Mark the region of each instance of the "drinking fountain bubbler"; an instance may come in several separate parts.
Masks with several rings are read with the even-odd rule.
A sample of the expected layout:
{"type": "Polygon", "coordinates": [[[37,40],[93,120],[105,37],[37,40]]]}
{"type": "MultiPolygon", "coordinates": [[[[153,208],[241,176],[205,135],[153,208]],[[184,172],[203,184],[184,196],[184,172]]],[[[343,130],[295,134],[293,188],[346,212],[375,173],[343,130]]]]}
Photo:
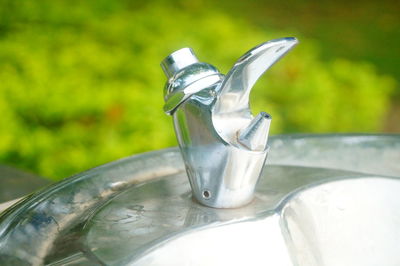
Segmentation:
{"type": "Polygon", "coordinates": [[[183,48],[171,54],[162,61],[161,65],[168,79],[164,89],[164,95],[165,103],[164,110],[167,114],[172,115],[176,134],[194,196],[199,202],[207,206],[218,208],[235,208],[249,203],[253,198],[255,187],[263,169],[269,149],[267,145],[268,134],[271,121],[271,117],[268,113],[262,112],[253,118],[249,105],[249,97],[251,89],[260,76],[293,47],[298,43],[296,38],[288,37],[265,42],[249,51],[240,57],[225,77],[212,65],[200,62],[190,48],[183,48]]]}

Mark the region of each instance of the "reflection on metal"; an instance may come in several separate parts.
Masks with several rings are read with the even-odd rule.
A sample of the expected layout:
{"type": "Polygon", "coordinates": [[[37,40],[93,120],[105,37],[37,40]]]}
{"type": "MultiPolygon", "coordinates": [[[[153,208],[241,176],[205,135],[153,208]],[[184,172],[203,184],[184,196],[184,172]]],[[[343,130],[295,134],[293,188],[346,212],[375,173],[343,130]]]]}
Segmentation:
{"type": "Polygon", "coordinates": [[[327,136],[289,136],[271,137],[269,143],[271,150],[268,160],[269,167],[263,173],[255,193],[255,199],[244,207],[233,209],[208,208],[193,201],[183,162],[178,149],[172,149],[143,154],[108,164],[67,179],[31,196],[9,209],[0,216],[0,265],[245,265],[317,265],[321,266],[342,265],[400,265],[400,257],[398,253],[400,209],[400,136],[331,135],[327,136]]]}
{"type": "Polygon", "coordinates": [[[264,43],[252,49],[240,58],[225,77],[214,67],[205,63],[200,63],[190,48],[184,48],[173,53],[164,60],[161,65],[168,79],[164,92],[164,96],[166,103],[164,109],[167,113],[173,115],[174,126],[194,196],[202,204],[217,208],[232,208],[242,206],[250,202],[253,198],[255,186],[259,179],[267,156],[268,150],[267,142],[271,116],[263,112],[253,118],[249,106],[249,97],[251,89],[261,75],[294,46],[298,43],[295,38],[281,38],[264,43]]]}

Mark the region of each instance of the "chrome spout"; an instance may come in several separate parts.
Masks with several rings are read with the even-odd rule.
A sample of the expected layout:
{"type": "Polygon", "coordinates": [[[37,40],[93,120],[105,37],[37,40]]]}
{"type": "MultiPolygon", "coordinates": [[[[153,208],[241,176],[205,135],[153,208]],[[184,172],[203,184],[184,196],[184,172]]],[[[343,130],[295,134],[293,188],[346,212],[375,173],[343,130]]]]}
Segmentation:
{"type": "Polygon", "coordinates": [[[262,151],[266,150],[269,131],[270,124],[272,119],[270,115],[264,112],[262,112],[254,118],[251,122],[249,126],[239,131],[238,138],[238,142],[250,150],[257,151],[262,151]]]}
{"type": "Polygon", "coordinates": [[[216,68],[209,64],[199,62],[191,49],[184,48],[173,53],[164,60],[161,65],[168,79],[164,91],[165,106],[163,111],[173,116],[175,130],[194,196],[199,202],[207,206],[218,208],[232,208],[244,205],[253,199],[254,190],[263,168],[268,152],[267,140],[271,118],[269,114],[262,112],[254,118],[249,108],[249,97],[251,89],[260,76],[270,67],[293,47],[298,41],[294,38],[283,38],[264,43],[254,48],[242,56],[235,64],[225,77],[216,68]]]}

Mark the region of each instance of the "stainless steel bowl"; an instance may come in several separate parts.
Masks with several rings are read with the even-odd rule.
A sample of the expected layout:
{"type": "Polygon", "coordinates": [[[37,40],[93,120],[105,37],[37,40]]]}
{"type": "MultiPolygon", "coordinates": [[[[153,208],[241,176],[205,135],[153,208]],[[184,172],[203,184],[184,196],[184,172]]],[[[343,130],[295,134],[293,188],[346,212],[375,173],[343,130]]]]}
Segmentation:
{"type": "Polygon", "coordinates": [[[257,187],[255,200],[243,207],[234,209],[216,209],[203,206],[193,200],[180,153],[176,148],[142,154],[117,161],[74,176],[27,197],[0,215],[0,265],[7,265],[221,265],[400,265],[399,251],[400,235],[400,135],[288,135],[272,137],[269,142],[271,149],[265,170],[257,187]]]}

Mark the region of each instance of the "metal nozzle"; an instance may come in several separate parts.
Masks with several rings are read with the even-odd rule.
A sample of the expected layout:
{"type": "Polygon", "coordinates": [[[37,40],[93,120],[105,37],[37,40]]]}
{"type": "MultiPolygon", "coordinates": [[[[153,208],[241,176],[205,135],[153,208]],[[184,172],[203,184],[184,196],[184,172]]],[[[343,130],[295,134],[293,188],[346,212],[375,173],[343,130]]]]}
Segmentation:
{"type": "Polygon", "coordinates": [[[272,119],[270,115],[264,112],[262,112],[254,118],[249,125],[249,126],[239,131],[238,142],[250,150],[255,151],[263,151],[266,149],[270,125],[272,119]]]}

